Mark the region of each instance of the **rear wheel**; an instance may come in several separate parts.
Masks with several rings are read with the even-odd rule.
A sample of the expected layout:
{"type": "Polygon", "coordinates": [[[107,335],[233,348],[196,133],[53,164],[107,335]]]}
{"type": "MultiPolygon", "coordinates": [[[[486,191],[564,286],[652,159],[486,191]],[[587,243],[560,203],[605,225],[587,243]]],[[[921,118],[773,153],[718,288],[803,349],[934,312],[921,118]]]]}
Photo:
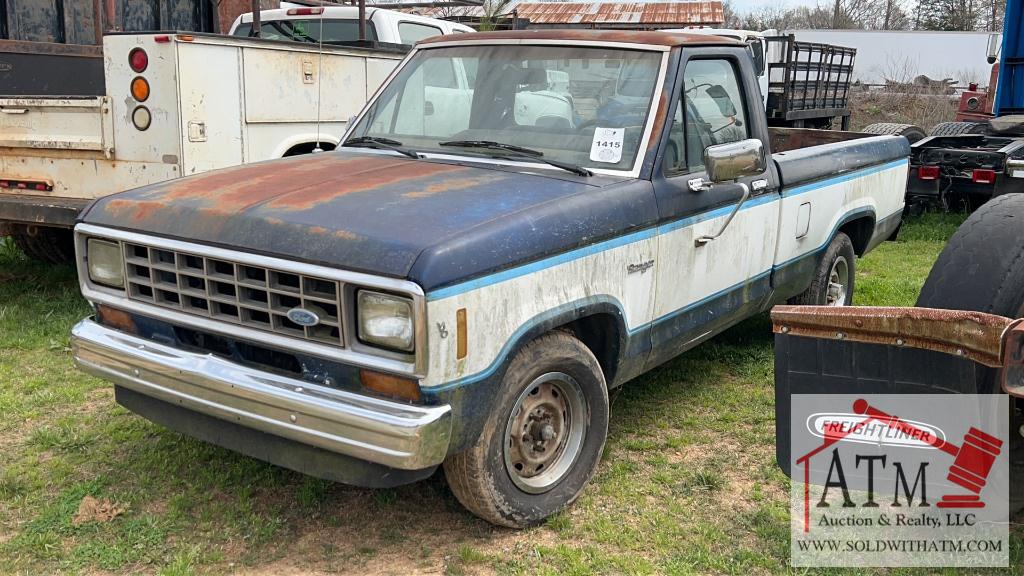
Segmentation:
{"type": "MultiPolygon", "coordinates": [[[[1024,194],[1007,194],[993,199],[974,212],[958,229],[937,259],[923,287],[917,302],[919,307],[977,311],[1015,318],[1024,317],[1024,194]]],[[[1011,511],[1024,509],[1024,439],[1020,434],[1021,412],[1018,401],[1012,404],[1010,417],[1011,511]]],[[[974,371],[977,393],[1001,393],[1003,370],[979,367],[974,371]]]]}
{"type": "Polygon", "coordinates": [[[541,337],[524,347],[513,359],[500,385],[499,397],[476,443],[466,451],[449,457],[444,464],[445,475],[454,494],[464,506],[479,517],[498,525],[521,528],[536,524],[572,503],[580,494],[596,470],[606,440],[609,411],[607,388],[600,365],[589,349],[573,336],[559,331],[541,337]]]}
{"type": "Polygon", "coordinates": [[[852,242],[845,233],[839,232],[832,240],[815,273],[810,286],[801,294],[789,300],[790,304],[801,305],[847,306],[852,304],[855,281],[855,254],[852,242]]]}
{"type": "Polygon", "coordinates": [[[15,244],[30,258],[44,262],[56,264],[71,263],[74,259],[74,252],[73,233],[70,229],[47,227],[31,225],[11,225],[10,232],[15,244]]]}
{"type": "Polygon", "coordinates": [[[877,123],[866,126],[861,132],[882,135],[894,135],[903,136],[912,144],[928,136],[920,127],[914,125],[894,123],[877,123]]]}
{"type": "Polygon", "coordinates": [[[983,134],[985,129],[985,124],[973,122],[942,122],[934,126],[930,132],[929,136],[948,136],[966,134],[983,134]]]}

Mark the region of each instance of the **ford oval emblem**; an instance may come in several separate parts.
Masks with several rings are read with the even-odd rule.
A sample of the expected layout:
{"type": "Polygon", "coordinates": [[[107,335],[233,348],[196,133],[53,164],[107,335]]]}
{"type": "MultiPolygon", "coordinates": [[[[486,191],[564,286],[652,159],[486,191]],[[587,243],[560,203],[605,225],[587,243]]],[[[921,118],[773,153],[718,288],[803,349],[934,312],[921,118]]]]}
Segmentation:
{"type": "Polygon", "coordinates": [[[313,327],[320,323],[320,317],[314,312],[304,308],[297,307],[287,311],[287,318],[296,324],[306,327],[313,327]]]}

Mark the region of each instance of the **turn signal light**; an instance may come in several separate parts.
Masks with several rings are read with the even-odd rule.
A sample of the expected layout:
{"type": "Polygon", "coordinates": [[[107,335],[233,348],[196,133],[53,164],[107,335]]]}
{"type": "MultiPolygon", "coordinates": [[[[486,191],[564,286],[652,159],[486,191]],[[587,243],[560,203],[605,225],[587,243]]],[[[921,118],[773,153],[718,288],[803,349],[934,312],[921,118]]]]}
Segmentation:
{"type": "Polygon", "coordinates": [[[996,174],[994,170],[988,169],[974,169],[972,173],[972,179],[974,183],[983,184],[993,184],[996,178],[996,174]]]}
{"type": "Polygon", "coordinates": [[[132,70],[139,74],[145,71],[148,66],[148,54],[141,48],[134,48],[129,53],[129,64],[132,70]]]}
{"type": "Polygon", "coordinates": [[[937,180],[940,174],[940,170],[939,166],[920,166],[918,169],[918,175],[919,179],[924,180],[937,180]]]}
{"type": "Polygon", "coordinates": [[[140,76],[133,79],[131,83],[131,94],[137,101],[142,102],[146,101],[150,94],[150,87],[148,81],[144,78],[140,76]]]}
{"type": "Polygon", "coordinates": [[[419,401],[421,397],[418,382],[414,380],[368,370],[360,370],[360,381],[365,388],[385,395],[414,402],[419,401]]]}

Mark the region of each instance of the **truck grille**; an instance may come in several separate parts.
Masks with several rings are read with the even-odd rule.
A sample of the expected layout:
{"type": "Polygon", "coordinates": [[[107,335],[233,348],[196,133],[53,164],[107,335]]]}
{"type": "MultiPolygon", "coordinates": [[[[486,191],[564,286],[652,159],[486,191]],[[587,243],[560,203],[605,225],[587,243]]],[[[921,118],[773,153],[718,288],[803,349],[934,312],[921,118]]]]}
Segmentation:
{"type": "Polygon", "coordinates": [[[344,346],[342,326],[342,287],[339,282],[284,271],[132,243],[123,242],[126,267],[126,279],[129,298],[158,306],[278,334],[338,346],[344,346]],[[287,316],[288,310],[299,307],[316,313],[320,320],[316,326],[305,327],[292,322],[287,316]]]}

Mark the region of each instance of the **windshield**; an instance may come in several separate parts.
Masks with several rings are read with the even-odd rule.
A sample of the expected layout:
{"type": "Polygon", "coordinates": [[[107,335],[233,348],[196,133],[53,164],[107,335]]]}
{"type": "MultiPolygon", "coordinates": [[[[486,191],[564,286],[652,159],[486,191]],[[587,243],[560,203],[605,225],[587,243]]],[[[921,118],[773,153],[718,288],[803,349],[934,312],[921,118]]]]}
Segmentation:
{"type": "MultiPolygon", "coordinates": [[[[324,43],[345,42],[351,42],[359,40],[358,19],[327,19],[312,18],[304,19],[265,20],[260,25],[261,37],[265,39],[315,43],[320,41],[321,29],[322,25],[324,43]]],[[[235,36],[249,37],[252,29],[252,23],[240,23],[234,32],[235,36]]],[[[365,29],[365,40],[376,40],[376,33],[372,22],[367,21],[365,29]]]]}
{"type": "Polygon", "coordinates": [[[508,156],[507,151],[452,145],[452,141],[487,141],[527,148],[542,153],[544,159],[595,169],[632,170],[640,147],[661,63],[661,52],[567,46],[471,45],[420,50],[385,88],[352,131],[350,137],[387,138],[415,151],[465,155],[508,156]]]}

